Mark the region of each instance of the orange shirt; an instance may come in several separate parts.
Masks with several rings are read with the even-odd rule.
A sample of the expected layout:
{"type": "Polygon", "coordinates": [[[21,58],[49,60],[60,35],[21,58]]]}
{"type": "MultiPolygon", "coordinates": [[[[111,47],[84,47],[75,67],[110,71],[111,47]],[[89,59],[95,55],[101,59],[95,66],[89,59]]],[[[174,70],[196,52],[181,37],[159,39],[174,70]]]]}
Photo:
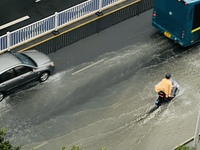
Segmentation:
{"type": "Polygon", "coordinates": [[[171,93],[172,87],[172,81],[171,83],[170,79],[163,78],[165,79],[162,79],[160,83],[159,83],[155,86],[155,90],[156,92],[163,91],[166,95],[166,97],[169,97],[171,93]]]}

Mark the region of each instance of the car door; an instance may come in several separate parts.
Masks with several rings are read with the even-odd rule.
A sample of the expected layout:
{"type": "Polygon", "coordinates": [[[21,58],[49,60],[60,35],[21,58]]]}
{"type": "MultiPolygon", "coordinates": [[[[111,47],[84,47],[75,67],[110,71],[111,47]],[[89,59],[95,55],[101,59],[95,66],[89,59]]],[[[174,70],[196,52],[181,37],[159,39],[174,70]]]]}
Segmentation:
{"type": "Polygon", "coordinates": [[[0,91],[3,92],[8,92],[13,90],[18,87],[18,79],[17,81],[15,73],[13,69],[10,69],[6,71],[0,75],[0,91]]]}
{"type": "Polygon", "coordinates": [[[18,66],[14,68],[14,70],[16,74],[16,75],[19,79],[19,86],[26,84],[35,80],[36,80],[38,75],[34,72],[34,68],[27,66],[18,66]]]}

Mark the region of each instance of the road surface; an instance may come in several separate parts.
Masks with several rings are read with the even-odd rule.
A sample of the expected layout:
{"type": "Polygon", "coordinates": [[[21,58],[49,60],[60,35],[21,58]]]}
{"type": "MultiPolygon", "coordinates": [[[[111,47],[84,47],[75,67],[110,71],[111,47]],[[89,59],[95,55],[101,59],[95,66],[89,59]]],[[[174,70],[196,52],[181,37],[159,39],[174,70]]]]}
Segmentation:
{"type": "Polygon", "coordinates": [[[194,45],[193,47],[185,49],[177,45],[156,31],[151,25],[151,10],[142,14],[75,43],[49,55],[55,63],[56,67],[56,72],[47,82],[31,87],[25,89],[6,98],[0,105],[0,126],[8,129],[8,136],[11,141],[17,145],[24,145],[22,150],[29,150],[36,147],[39,150],[58,149],[62,146],[66,146],[68,150],[73,145],[80,145],[83,149],[88,150],[99,149],[104,146],[110,150],[169,150],[191,137],[194,133],[199,107],[199,89],[200,49],[199,45],[194,45]],[[172,73],[172,75],[180,85],[181,90],[175,101],[162,107],[150,115],[145,115],[153,105],[157,95],[154,90],[154,86],[163,78],[166,73],[172,73]]]}

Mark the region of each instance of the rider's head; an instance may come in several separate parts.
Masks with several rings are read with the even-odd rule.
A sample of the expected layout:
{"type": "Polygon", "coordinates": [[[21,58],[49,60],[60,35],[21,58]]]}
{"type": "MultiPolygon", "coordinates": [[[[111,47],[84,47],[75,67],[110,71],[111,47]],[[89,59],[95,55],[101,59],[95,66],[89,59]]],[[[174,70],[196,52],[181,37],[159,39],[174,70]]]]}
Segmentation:
{"type": "Polygon", "coordinates": [[[165,78],[170,79],[171,77],[171,73],[170,75],[169,73],[165,75],[165,78]]]}

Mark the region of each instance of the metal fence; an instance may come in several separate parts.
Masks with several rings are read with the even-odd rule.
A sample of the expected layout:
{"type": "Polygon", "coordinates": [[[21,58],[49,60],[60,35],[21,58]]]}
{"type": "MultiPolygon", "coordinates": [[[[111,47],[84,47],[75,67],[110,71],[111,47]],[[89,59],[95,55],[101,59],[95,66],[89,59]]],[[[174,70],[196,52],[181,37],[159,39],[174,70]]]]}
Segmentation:
{"type": "Polygon", "coordinates": [[[57,31],[61,27],[66,25],[88,15],[93,14],[97,12],[101,12],[102,9],[111,5],[118,2],[122,1],[124,0],[89,0],[85,2],[84,2],[61,12],[55,12],[55,14],[43,19],[39,21],[19,29],[11,32],[7,32],[7,34],[2,36],[0,36],[0,50],[9,50],[13,47],[17,46],[26,42],[34,39],[40,36],[44,35],[53,31],[57,31]]]}
{"type": "MultiPolygon", "coordinates": [[[[140,0],[132,1],[132,0],[127,3],[122,5],[119,5],[116,7],[107,12],[107,13],[102,11],[104,15],[102,17],[98,17],[96,18],[92,21],[88,23],[84,24],[78,24],[81,25],[76,28],[73,28],[73,30],[69,30],[65,32],[62,32],[59,36],[55,36],[46,40],[41,37],[39,40],[35,40],[35,44],[31,45],[33,43],[22,45],[13,49],[15,51],[32,49],[36,49],[46,54],[50,53],[55,52],[60,49],[78,41],[92,35],[100,32],[105,29],[117,24],[125,20],[135,16],[139,15],[144,12],[153,8],[153,1],[155,0],[140,0]]],[[[85,53],[88,50],[84,50],[85,53]]],[[[134,28],[134,23],[133,26],[134,28]]]]}

